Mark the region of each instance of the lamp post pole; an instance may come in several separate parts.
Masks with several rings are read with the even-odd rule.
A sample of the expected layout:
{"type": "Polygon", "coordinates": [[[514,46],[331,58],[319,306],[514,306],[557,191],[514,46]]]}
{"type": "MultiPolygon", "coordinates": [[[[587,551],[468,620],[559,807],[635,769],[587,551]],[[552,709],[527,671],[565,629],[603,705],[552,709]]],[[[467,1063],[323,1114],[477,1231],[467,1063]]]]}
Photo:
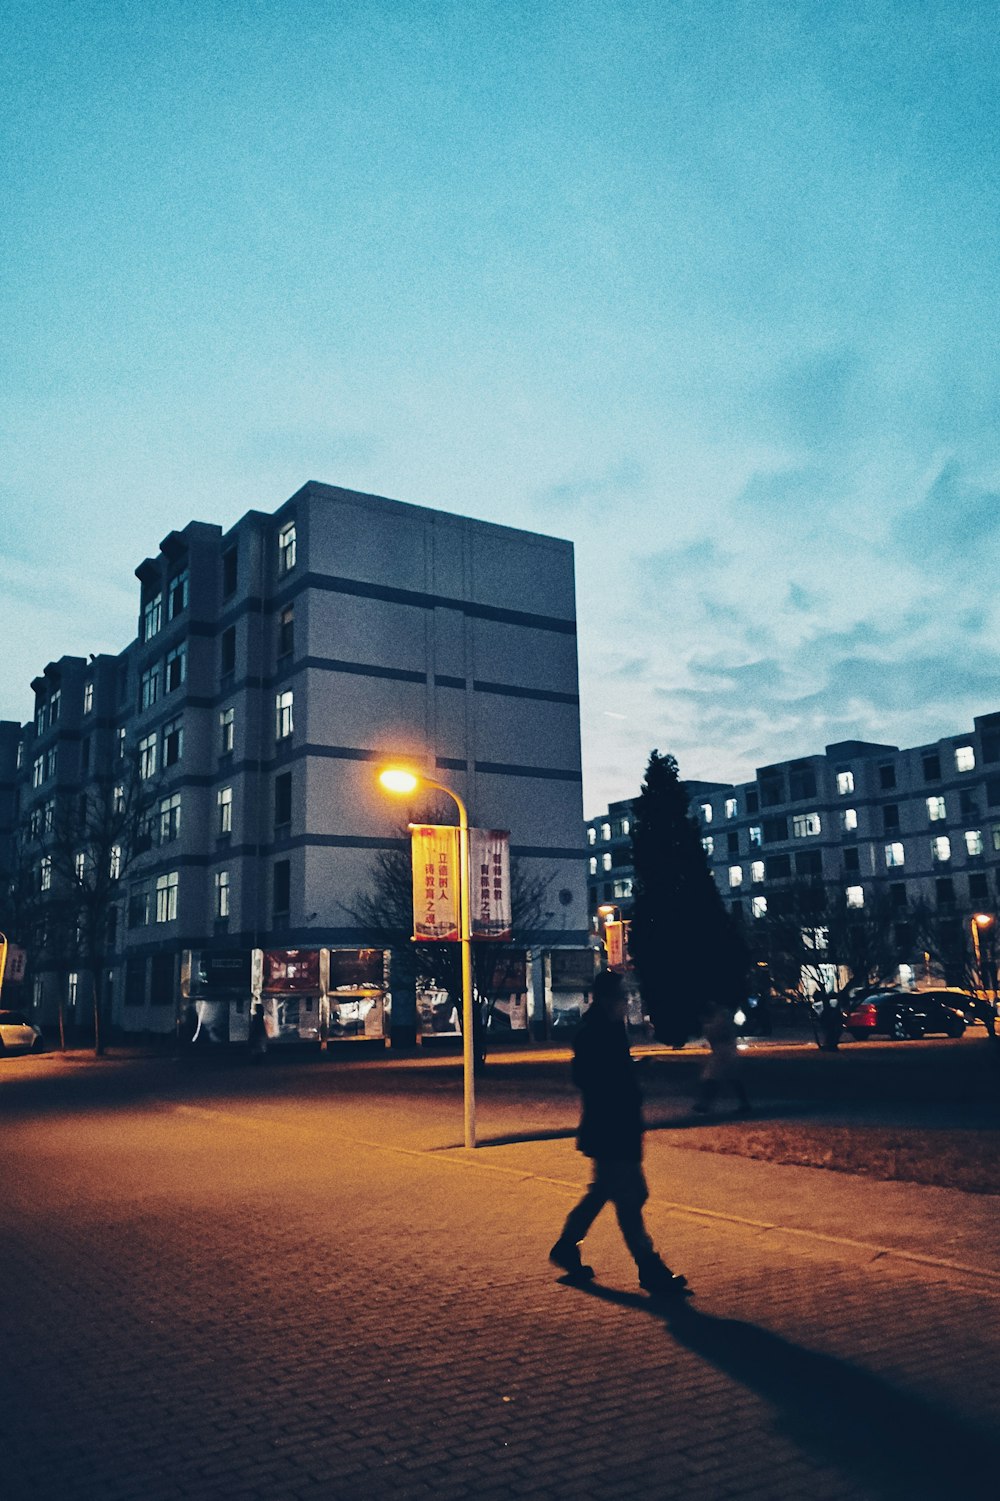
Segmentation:
{"type": "Polygon", "coordinates": [[[441,782],[416,772],[403,772],[390,769],[381,774],[379,781],[390,790],[406,793],[421,784],[444,793],[452,799],[457,807],[459,819],[459,920],[462,998],[464,1130],[464,1144],[466,1148],[476,1148],[476,1111],[475,1104],[473,990],[471,936],[471,883],[469,829],[467,808],[459,794],[441,782]]]}

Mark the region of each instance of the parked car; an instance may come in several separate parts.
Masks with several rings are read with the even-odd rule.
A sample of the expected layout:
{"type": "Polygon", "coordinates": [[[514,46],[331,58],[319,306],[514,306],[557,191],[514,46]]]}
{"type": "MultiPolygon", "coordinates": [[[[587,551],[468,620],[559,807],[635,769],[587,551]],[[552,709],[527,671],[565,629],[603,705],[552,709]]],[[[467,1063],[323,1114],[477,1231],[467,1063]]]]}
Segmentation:
{"type": "Polygon", "coordinates": [[[44,1043],[41,1029],[20,1012],[11,1010],[0,1010],[0,1053],[7,1051],[40,1052],[44,1050],[44,1043]]]}
{"type": "Polygon", "coordinates": [[[923,1003],[932,1000],[944,1006],[959,1011],[963,1016],[968,1026],[982,1017],[983,1006],[972,994],[957,987],[946,987],[942,986],[911,993],[923,1003]]]}
{"type": "Polygon", "coordinates": [[[966,1029],[965,1015],[961,1010],[936,998],[935,992],[893,992],[876,993],[865,998],[843,1017],[845,1030],[857,1040],[881,1034],[896,1039],[918,1039],[930,1033],[942,1033],[950,1037],[960,1037],[966,1029]]]}

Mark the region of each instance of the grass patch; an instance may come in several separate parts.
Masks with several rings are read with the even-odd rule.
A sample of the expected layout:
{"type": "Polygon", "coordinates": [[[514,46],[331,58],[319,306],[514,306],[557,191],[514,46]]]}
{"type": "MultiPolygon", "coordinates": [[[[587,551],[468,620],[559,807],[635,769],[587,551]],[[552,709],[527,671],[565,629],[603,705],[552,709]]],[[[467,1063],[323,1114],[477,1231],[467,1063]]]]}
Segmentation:
{"type": "Polygon", "coordinates": [[[888,1181],[902,1181],[958,1189],[974,1193],[1000,1195],[1000,1157],[996,1133],[988,1130],[950,1131],[883,1127],[791,1126],[778,1123],[737,1124],[707,1127],[686,1134],[683,1147],[734,1155],[781,1164],[821,1168],[888,1181]]]}

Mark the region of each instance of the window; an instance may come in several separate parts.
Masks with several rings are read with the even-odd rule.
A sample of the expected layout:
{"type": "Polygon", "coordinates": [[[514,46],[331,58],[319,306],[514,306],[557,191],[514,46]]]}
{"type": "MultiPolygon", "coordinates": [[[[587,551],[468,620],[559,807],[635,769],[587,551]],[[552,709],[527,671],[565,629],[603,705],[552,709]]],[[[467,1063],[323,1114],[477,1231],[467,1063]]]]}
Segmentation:
{"type": "Polygon", "coordinates": [[[714,837],[709,835],[703,837],[701,841],[702,847],[707,857],[711,858],[714,854],[714,837]]]}
{"type": "Polygon", "coordinates": [[[941,768],[940,757],[938,753],[929,753],[924,755],[922,759],[923,775],[926,782],[941,780],[941,768]]]}
{"type": "Polygon", "coordinates": [[[93,682],[88,680],[84,685],[83,700],[83,713],[86,714],[91,712],[93,708],[93,701],[94,687],[93,682]]]}
{"type": "Polygon", "coordinates": [[[858,848],[849,848],[844,851],[843,863],[845,872],[857,872],[860,868],[860,860],[858,848]]]}
{"type": "Polygon", "coordinates": [[[145,957],[131,955],[126,958],[124,1005],[129,1006],[141,1006],[145,1004],[146,990],[146,978],[147,962],[145,957]]]}
{"type": "Polygon", "coordinates": [[[57,770],[58,762],[58,747],[52,747],[46,752],[45,761],[45,774],[46,778],[54,776],[57,770]]]}
{"type": "Polygon", "coordinates": [[[899,809],[898,805],[892,805],[888,804],[883,807],[883,828],[887,832],[898,830],[900,825],[899,816],[899,809]]]}
{"type": "Polygon", "coordinates": [[[600,832],[602,841],[609,841],[611,838],[611,826],[609,822],[602,823],[600,832]]]}
{"type": "Polygon", "coordinates": [[[280,612],[278,628],[277,656],[281,658],[291,655],[293,651],[294,637],[294,610],[292,606],[287,606],[280,612]]]}
{"type": "Polygon", "coordinates": [[[851,832],[857,830],[858,824],[857,810],[854,808],[844,808],[841,813],[841,824],[843,832],[851,832]]]}
{"type": "Polygon", "coordinates": [[[762,827],[757,825],[749,827],[749,842],[752,847],[761,847],[762,843],[762,827]]]}
{"type": "Polygon", "coordinates": [[[164,767],[175,764],[180,761],[183,751],[183,720],[178,716],[164,724],[162,731],[162,741],[163,745],[162,758],[164,767]]]}
{"type": "Polygon", "coordinates": [[[74,856],[74,877],[78,884],[82,884],[86,873],[86,854],[82,851],[78,851],[74,856]]]}
{"type": "Polygon", "coordinates": [[[281,740],[290,737],[293,732],[293,692],[289,689],[276,694],[276,739],[281,740]]]}
{"type": "Polygon", "coordinates": [[[289,572],[296,564],[296,525],[294,520],[287,522],[278,532],[278,571],[283,574],[289,572]]]}
{"type": "Polygon", "coordinates": [[[187,607],[189,586],[189,570],[185,568],[171,579],[168,585],[167,617],[169,621],[173,620],[187,607]]]}
{"type": "Polygon", "coordinates": [[[837,773],[836,779],[837,791],[839,795],[847,795],[853,792],[855,788],[854,776],[852,770],[845,770],[837,773]]]}
{"type": "Polygon", "coordinates": [[[597,831],[592,825],[587,830],[587,836],[588,844],[592,846],[596,843],[597,831]]]}
{"type": "Polygon", "coordinates": [[[888,790],[894,788],[897,784],[895,763],[883,763],[878,767],[879,781],[879,785],[882,790],[888,790]]]}
{"type": "Polygon", "coordinates": [[[623,818],[621,822],[621,830],[622,836],[629,836],[631,829],[631,824],[629,818],[623,818]]]}
{"type": "Polygon", "coordinates": [[[760,794],[760,802],[762,807],[775,807],[784,801],[784,780],[780,778],[762,779],[759,784],[760,794]]]}
{"type": "Polygon", "coordinates": [[[44,780],[44,756],[40,755],[33,759],[32,768],[32,786],[36,788],[41,786],[44,780]]]}
{"type": "Polygon", "coordinates": [[[743,877],[742,867],[738,865],[729,866],[728,875],[729,885],[730,889],[736,889],[742,885],[743,877]]]}
{"type": "Polygon", "coordinates": [[[165,693],[173,692],[183,684],[186,676],[186,660],[187,648],[186,643],[182,643],[167,653],[165,664],[165,693]]]}
{"type": "Polygon", "coordinates": [[[972,789],[964,788],[960,790],[960,816],[963,821],[974,821],[978,815],[979,806],[976,794],[972,789]]]}
{"type": "Polygon", "coordinates": [[[980,871],[970,873],[968,880],[970,899],[974,902],[983,904],[989,900],[989,887],[986,873],[980,871]]]}
{"type": "Polygon", "coordinates": [[[51,856],[47,855],[42,857],[39,868],[39,890],[44,891],[51,889],[52,875],[52,860],[51,856]]]}
{"type": "Polygon", "coordinates": [[[973,857],[983,855],[983,840],[981,830],[965,830],[964,839],[968,856],[973,857]]]}
{"type": "Polygon", "coordinates": [[[231,707],[220,712],[219,720],[220,726],[220,753],[224,755],[232,753],[234,746],[234,726],[235,710],[231,707]]]}
{"type": "Polygon", "coordinates": [[[767,870],[771,879],[787,879],[791,874],[791,858],[789,854],[785,853],[771,856],[767,862],[767,870]]]}
{"type": "Polygon", "coordinates": [[[75,971],[70,971],[67,976],[67,1004],[71,1010],[76,1007],[78,1001],[79,991],[79,973],[75,971]]]}
{"type": "Polygon", "coordinates": [[[157,877],[155,891],[156,900],[155,921],[161,923],[176,920],[179,878],[178,872],[174,871],[157,877]]]}
{"type": "Polygon", "coordinates": [[[143,607],[141,639],[145,642],[157,634],[161,628],[162,622],[162,595],[158,592],[147,600],[143,607]]]}
{"type": "Polygon", "coordinates": [[[39,806],[32,808],[29,817],[29,838],[34,839],[38,837],[41,832],[42,824],[42,808],[39,806]]]}
{"type": "Polygon", "coordinates": [[[729,855],[737,855],[739,852],[739,834],[736,830],[727,832],[727,851],[729,855]]]}
{"type": "Polygon", "coordinates": [[[610,852],[605,852],[601,858],[601,868],[605,871],[610,871],[612,868],[612,856],[610,852]]]}
{"type": "Polygon", "coordinates": [[[111,846],[109,854],[109,876],[112,881],[117,881],[121,878],[122,855],[121,846],[116,844],[111,846]]]}
{"type": "Polygon", "coordinates": [[[147,780],[155,775],[157,766],[157,735],[153,733],[141,738],[138,744],[138,763],[139,775],[142,780],[147,780]]]}
{"type": "Polygon", "coordinates": [[[953,882],[950,877],[938,878],[935,882],[935,893],[937,904],[943,908],[952,908],[955,903],[955,896],[953,882]]]}
{"type": "Polygon", "coordinates": [[[756,789],[752,789],[747,791],[745,795],[746,807],[747,814],[756,814],[759,810],[759,796],[756,789]]]}
{"type": "Polygon", "coordinates": [[[907,907],[907,896],[905,883],[894,883],[889,886],[889,893],[891,905],[894,911],[901,911],[907,907]]]}
{"type": "Polygon", "coordinates": [[[940,863],[947,862],[951,857],[951,846],[949,836],[939,836],[931,841],[931,851],[933,861],[940,863]]]}
{"type": "Polygon", "coordinates": [[[589,871],[590,875],[595,876],[597,873],[598,865],[596,856],[591,856],[589,860],[589,871]]]}
{"type": "Polygon", "coordinates": [[[751,861],[750,870],[751,882],[756,884],[764,882],[765,877],[765,866],[762,860],[751,861]]]}
{"type": "Polygon", "coordinates": [[[994,851],[1000,853],[1000,826],[994,826],[992,830],[992,843],[994,851]]]}
{"type": "MultiPolygon", "coordinates": [[[[274,825],[279,828],[290,824],[292,809],[292,772],[280,773],[275,777],[273,802],[274,808],[274,825]]],[[[596,858],[591,861],[594,868],[592,873],[596,873],[596,858]]]]}
{"type": "Polygon", "coordinates": [[[738,816],[738,804],[736,798],[726,798],[724,807],[726,819],[732,819],[738,816]]]}
{"type": "Polygon", "coordinates": [[[132,887],[129,896],[127,925],[131,928],[149,925],[150,917],[150,890],[148,882],[142,882],[132,887]]]}
{"type": "Polygon", "coordinates": [[[226,786],[218,791],[217,797],[218,815],[218,831],[220,835],[229,835],[232,831],[233,790],[231,786],[226,786]]]}
{"type": "Polygon", "coordinates": [[[224,919],[229,917],[229,870],[222,870],[215,873],[214,881],[215,885],[215,914],[217,919],[224,919]]]}
{"type": "Polygon", "coordinates": [[[814,768],[807,766],[798,766],[792,768],[790,772],[790,798],[794,801],[815,797],[816,793],[816,780],[814,768]]]}
{"type": "Polygon", "coordinates": [[[766,917],[767,911],[767,898],[764,896],[755,896],[751,898],[751,911],[753,919],[760,919],[766,917]]]}
{"type": "Polygon", "coordinates": [[[44,733],[46,726],[46,707],[43,701],[37,705],[35,717],[35,725],[36,735],[39,736],[44,733]]]}
{"type": "Polygon", "coordinates": [[[224,599],[228,599],[236,592],[238,579],[238,558],[237,547],[234,545],[222,554],[222,595],[224,599]]]}
{"type": "Polygon", "coordinates": [[[955,748],[954,755],[956,770],[960,772],[975,770],[976,761],[974,748],[970,745],[964,745],[955,748]]]}
{"type": "Polygon", "coordinates": [[[120,815],[125,811],[126,803],[125,789],[123,784],[116,784],[113,789],[112,800],[112,810],[115,815],[120,815]]]}
{"type": "Polygon", "coordinates": [[[273,869],[272,884],[272,912],[276,915],[282,915],[287,914],[290,908],[290,862],[286,860],[275,861],[273,869]]]}
{"type": "Polygon", "coordinates": [[[181,815],[181,796],[179,792],[159,800],[159,840],[161,844],[171,842],[179,836],[181,815]]]}
{"type": "Polygon", "coordinates": [[[159,676],[159,668],[155,665],[143,670],[140,679],[139,710],[146,709],[154,705],[158,698],[159,676]]]}
{"type": "Polygon", "coordinates": [[[223,631],[220,642],[220,671],[223,676],[234,673],[236,658],[236,626],[230,626],[223,631]]]}
{"type": "Polygon", "coordinates": [[[900,842],[892,842],[885,845],[885,863],[887,868],[894,867],[902,867],[904,864],[904,845],[900,842]]]}
{"type": "Polygon", "coordinates": [[[946,819],[945,797],[941,796],[934,796],[926,798],[926,804],[929,821],[938,821],[946,819]]]}
{"type": "Polygon", "coordinates": [[[865,902],[864,889],[861,885],[853,885],[846,888],[846,903],[849,908],[858,909],[863,908],[865,902]]]}
{"type": "Polygon", "coordinates": [[[126,730],[124,726],[116,728],[116,755],[118,760],[122,761],[125,759],[126,741],[126,730]]]}
{"type": "Polygon", "coordinates": [[[822,876],[822,852],[818,850],[799,851],[795,857],[796,874],[801,877],[814,878],[822,876]]]}
{"type": "Polygon", "coordinates": [[[782,841],[788,838],[787,818],[783,816],[773,816],[764,820],[763,825],[763,838],[765,842],[770,843],[782,841]]]}
{"type": "Polygon", "coordinates": [[[713,811],[711,803],[705,803],[701,804],[700,811],[703,822],[707,824],[712,822],[713,815],[713,811]]]}
{"type": "Polygon", "coordinates": [[[43,826],[45,834],[53,832],[54,825],[56,804],[54,799],[50,799],[43,805],[43,826]]]}
{"type": "Polygon", "coordinates": [[[818,836],[821,831],[820,815],[816,812],[792,816],[792,828],[793,838],[818,836]]]}

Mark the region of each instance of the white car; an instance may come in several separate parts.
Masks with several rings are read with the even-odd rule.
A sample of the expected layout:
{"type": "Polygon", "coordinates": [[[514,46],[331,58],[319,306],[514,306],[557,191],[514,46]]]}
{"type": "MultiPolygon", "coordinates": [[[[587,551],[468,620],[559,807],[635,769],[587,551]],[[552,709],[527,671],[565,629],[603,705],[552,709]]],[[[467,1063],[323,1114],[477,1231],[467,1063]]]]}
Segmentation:
{"type": "Polygon", "coordinates": [[[11,1010],[0,1010],[0,1054],[7,1051],[40,1052],[44,1050],[44,1043],[40,1027],[29,1021],[23,1013],[11,1010]]]}

